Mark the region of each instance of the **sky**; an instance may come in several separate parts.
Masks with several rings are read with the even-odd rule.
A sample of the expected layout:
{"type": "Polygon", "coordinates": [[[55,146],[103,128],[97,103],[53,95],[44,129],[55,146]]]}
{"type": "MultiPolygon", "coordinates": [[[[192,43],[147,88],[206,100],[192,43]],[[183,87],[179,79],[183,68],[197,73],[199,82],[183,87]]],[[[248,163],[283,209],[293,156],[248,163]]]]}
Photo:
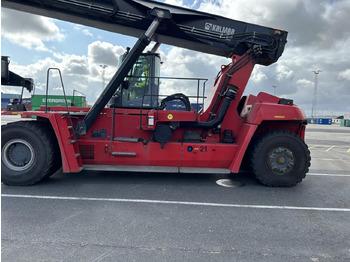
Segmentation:
{"type": "MultiPolygon", "coordinates": [[[[317,90],[317,103],[315,115],[341,115],[350,113],[350,29],[348,17],[350,13],[350,0],[234,0],[159,0],[159,1],[224,16],[228,18],[280,29],[288,31],[288,41],[283,54],[276,64],[268,66],[256,66],[245,90],[245,94],[256,94],[264,92],[291,99],[310,116],[315,84],[315,71],[319,70],[317,90]]],[[[66,94],[72,94],[74,89],[86,94],[89,104],[93,104],[102,91],[104,86],[115,73],[120,55],[124,53],[126,47],[132,47],[137,39],[84,26],[1,8],[1,55],[10,56],[10,70],[24,77],[33,78],[36,86],[35,94],[45,94],[46,82],[46,72],[49,67],[61,68],[66,94]],[[100,65],[108,65],[104,70],[100,65]]],[[[160,51],[163,63],[161,70],[164,76],[189,77],[208,78],[207,90],[223,64],[229,64],[229,59],[161,44],[160,51]]],[[[58,78],[53,77],[48,94],[62,94],[58,78]]],[[[2,86],[1,93],[20,93],[20,88],[2,86]]],[[[168,86],[167,93],[177,92],[174,86],[168,86]]]]}

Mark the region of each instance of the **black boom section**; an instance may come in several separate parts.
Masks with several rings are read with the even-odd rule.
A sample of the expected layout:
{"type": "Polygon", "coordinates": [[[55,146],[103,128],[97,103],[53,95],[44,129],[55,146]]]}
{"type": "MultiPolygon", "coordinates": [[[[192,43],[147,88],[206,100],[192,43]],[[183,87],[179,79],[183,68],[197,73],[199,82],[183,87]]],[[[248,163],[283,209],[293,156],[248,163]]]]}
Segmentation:
{"type": "Polygon", "coordinates": [[[149,14],[153,8],[168,9],[172,15],[172,20],[164,20],[151,39],[157,42],[221,56],[229,57],[235,54],[241,55],[253,45],[261,45],[263,52],[257,59],[258,64],[267,65],[276,62],[283,52],[288,32],[230,19],[219,16],[149,0],[1,0],[2,6],[26,12],[50,17],[114,32],[137,37],[145,31],[150,23],[149,14]]]}

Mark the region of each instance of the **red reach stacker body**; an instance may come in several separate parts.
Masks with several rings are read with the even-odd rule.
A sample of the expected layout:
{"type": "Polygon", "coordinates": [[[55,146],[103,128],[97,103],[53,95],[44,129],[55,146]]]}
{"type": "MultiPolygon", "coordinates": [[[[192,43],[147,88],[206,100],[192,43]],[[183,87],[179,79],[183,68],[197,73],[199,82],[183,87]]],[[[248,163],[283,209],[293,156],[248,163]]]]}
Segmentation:
{"type": "Polygon", "coordinates": [[[133,48],[122,56],[121,65],[92,108],[42,106],[38,111],[21,113],[23,117],[36,116],[36,121],[19,121],[2,126],[2,182],[11,185],[32,185],[50,176],[62,167],[64,173],[74,173],[86,170],[199,173],[238,173],[243,161],[247,162],[258,180],[266,186],[294,186],[304,178],[310,165],[310,153],[304,141],[305,129],[307,123],[305,113],[288,99],[282,99],[266,93],[242,96],[255,64],[268,65],[275,62],[282,53],[286,42],[287,32],[245,23],[151,1],[93,1],[88,9],[84,9],[88,1],[77,1],[34,1],[2,1],[4,6],[89,25],[95,20],[97,27],[124,33],[126,27],[130,36],[144,31],[133,48]],[[146,55],[141,53],[152,40],[173,44],[194,50],[230,57],[232,62],[222,67],[200,111],[194,110],[188,97],[180,92],[162,98],[159,93],[159,77],[153,73],[157,59],[156,48],[146,55]],[[184,111],[168,109],[167,104],[172,100],[178,100],[186,106],[184,111]],[[146,77],[134,72],[141,67],[150,70],[146,77]],[[107,18],[101,15],[102,9],[111,14],[107,18]],[[128,17],[122,15],[127,11],[131,12],[128,17]],[[142,92],[137,97],[140,87],[142,92]],[[127,21],[131,16],[133,21],[127,21]]]}

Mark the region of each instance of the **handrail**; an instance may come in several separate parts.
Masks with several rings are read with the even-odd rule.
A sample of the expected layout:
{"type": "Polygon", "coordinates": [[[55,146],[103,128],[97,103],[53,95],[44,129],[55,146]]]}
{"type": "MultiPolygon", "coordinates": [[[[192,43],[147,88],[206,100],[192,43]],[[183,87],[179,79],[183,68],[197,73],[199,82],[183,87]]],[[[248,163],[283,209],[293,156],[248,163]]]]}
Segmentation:
{"type": "MultiPolygon", "coordinates": [[[[75,93],[79,93],[84,96],[85,96],[86,99],[86,95],[83,93],[75,89],[73,91],[73,96],[71,104],[71,106],[75,106],[74,102],[75,94],[75,93]]],[[[82,102],[81,105],[79,106],[82,106],[82,102]]]]}
{"type": "MultiPolygon", "coordinates": [[[[197,94],[195,95],[185,95],[189,98],[193,98],[196,99],[197,103],[196,117],[196,121],[198,121],[199,107],[198,109],[199,99],[203,99],[203,106],[204,104],[204,99],[207,97],[204,95],[205,91],[205,84],[208,80],[209,79],[201,78],[193,78],[173,77],[156,77],[136,76],[126,76],[130,79],[131,78],[137,78],[144,79],[142,78],[153,79],[157,79],[158,85],[160,84],[160,80],[162,79],[173,80],[185,80],[196,81],[197,83],[197,94]],[[201,97],[200,92],[200,86],[202,80],[203,81],[202,94],[203,94],[201,97]]],[[[162,97],[166,98],[166,97],[170,96],[168,95],[150,94],[152,95],[143,94],[142,99],[140,107],[140,129],[142,129],[142,113],[145,108],[144,107],[144,98],[147,97],[151,97],[151,99],[156,96],[157,101],[162,97]]],[[[158,117],[159,105],[155,108],[157,111],[157,119],[158,117]]]]}
{"type": "MultiPolygon", "coordinates": [[[[47,78],[46,91],[45,108],[45,113],[49,112],[48,111],[48,105],[47,107],[48,101],[48,89],[49,85],[50,71],[55,70],[57,70],[59,74],[62,88],[65,102],[67,111],[71,126],[73,127],[73,123],[69,109],[68,103],[64,86],[63,81],[62,75],[60,69],[58,68],[49,68],[47,71],[47,78]]],[[[73,132],[74,140],[75,138],[75,132],[73,132]]],[[[74,131],[74,128],[73,129],[74,131]]]]}

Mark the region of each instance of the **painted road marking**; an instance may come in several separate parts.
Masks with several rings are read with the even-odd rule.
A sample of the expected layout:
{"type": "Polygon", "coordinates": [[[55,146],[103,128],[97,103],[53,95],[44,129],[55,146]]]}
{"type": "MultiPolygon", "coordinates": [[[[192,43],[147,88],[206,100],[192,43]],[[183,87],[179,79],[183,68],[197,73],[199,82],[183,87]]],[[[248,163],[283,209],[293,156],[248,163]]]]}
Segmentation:
{"type": "Polygon", "coordinates": [[[350,148],[349,148],[346,146],[336,146],[334,145],[328,148],[326,146],[327,145],[313,145],[308,147],[309,150],[313,149],[314,150],[318,149],[322,150],[322,148],[327,148],[325,151],[325,152],[329,152],[330,151],[334,148],[336,147],[340,149],[341,150],[345,149],[344,150],[349,153],[350,152],[350,148]]]}
{"type": "Polygon", "coordinates": [[[198,206],[217,207],[240,208],[265,209],[293,210],[316,211],[325,211],[346,212],[350,212],[350,208],[333,208],[311,207],[289,206],[277,206],[255,205],[227,204],[219,203],[192,202],[180,201],[153,200],[143,199],[125,199],[103,198],[74,197],[50,196],[28,195],[1,194],[2,197],[15,198],[39,199],[52,200],[61,200],[84,201],[95,201],[108,202],[131,203],[159,204],[177,205],[198,206]]]}
{"type": "Polygon", "coordinates": [[[314,157],[311,159],[315,159],[323,161],[334,161],[339,160],[344,161],[348,161],[348,159],[346,158],[324,158],[318,157],[314,157]]]}
{"type": "Polygon", "coordinates": [[[350,179],[350,174],[346,175],[347,174],[328,174],[312,173],[308,173],[305,175],[310,176],[308,175],[315,176],[323,176],[338,177],[349,177],[350,179]]]}
{"type": "Polygon", "coordinates": [[[322,145],[313,145],[307,148],[310,148],[308,149],[318,148],[322,148],[322,145]]]}
{"type": "Polygon", "coordinates": [[[328,152],[334,148],[336,146],[332,146],[325,151],[328,152]]]}

